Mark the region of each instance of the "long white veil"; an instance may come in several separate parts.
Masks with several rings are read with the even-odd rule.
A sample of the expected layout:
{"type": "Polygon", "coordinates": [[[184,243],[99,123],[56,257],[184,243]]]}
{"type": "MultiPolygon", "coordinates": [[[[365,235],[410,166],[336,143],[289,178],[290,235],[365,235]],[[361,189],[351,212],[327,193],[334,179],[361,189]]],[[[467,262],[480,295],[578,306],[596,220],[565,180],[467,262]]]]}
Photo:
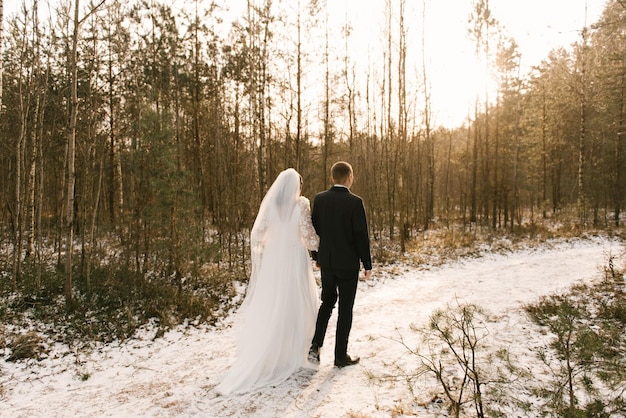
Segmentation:
{"type": "Polygon", "coordinates": [[[252,270],[246,296],[243,303],[244,308],[253,296],[259,270],[268,242],[281,239],[280,235],[284,233],[290,219],[300,193],[301,177],[294,168],[289,168],[279,174],[263,199],[251,232],[251,256],[252,270]]]}

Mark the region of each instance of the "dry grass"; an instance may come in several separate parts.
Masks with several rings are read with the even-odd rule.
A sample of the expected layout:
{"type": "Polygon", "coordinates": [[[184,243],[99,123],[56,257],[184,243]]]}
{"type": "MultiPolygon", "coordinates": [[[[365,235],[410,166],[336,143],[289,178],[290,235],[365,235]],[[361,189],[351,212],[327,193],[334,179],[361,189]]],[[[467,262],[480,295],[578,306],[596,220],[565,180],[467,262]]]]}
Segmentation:
{"type": "Polygon", "coordinates": [[[34,359],[39,360],[45,352],[45,346],[41,337],[35,331],[30,331],[25,333],[15,336],[8,342],[7,347],[11,353],[7,359],[9,361],[16,361],[26,359],[34,359]]]}

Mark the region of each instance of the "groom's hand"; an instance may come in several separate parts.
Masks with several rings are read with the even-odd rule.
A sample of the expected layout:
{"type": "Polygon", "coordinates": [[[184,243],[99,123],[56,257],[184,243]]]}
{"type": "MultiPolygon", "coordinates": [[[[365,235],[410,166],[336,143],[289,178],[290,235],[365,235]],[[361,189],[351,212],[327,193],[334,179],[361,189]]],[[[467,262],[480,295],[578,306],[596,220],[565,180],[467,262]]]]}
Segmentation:
{"type": "Polygon", "coordinates": [[[370,278],[371,274],[371,270],[365,270],[364,273],[363,280],[366,280],[370,278]]]}

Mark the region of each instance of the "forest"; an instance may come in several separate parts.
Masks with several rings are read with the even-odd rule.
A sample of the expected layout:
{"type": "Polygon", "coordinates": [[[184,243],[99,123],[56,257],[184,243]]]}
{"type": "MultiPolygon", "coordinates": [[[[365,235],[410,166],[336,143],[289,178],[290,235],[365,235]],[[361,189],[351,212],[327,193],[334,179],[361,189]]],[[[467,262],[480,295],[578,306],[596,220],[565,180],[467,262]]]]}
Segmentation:
{"type": "Polygon", "coordinates": [[[25,2],[17,15],[3,16],[0,2],[0,186],[0,311],[56,304],[61,312],[75,312],[93,304],[114,308],[131,324],[139,314],[170,322],[172,317],[208,319],[234,293],[232,280],[245,281],[249,272],[248,236],[262,197],[278,173],[291,166],[304,178],[303,194],[309,197],[329,186],[329,168],[335,160],[348,160],[356,170],[353,190],[366,204],[375,262],[382,263],[406,252],[412,241],[428,230],[514,232],[549,224],[571,229],[618,228],[623,225],[626,188],[626,1],[608,0],[600,20],[580,29],[578,41],[568,48],[555,49],[529,73],[522,73],[517,45],[491,12],[488,0],[473,0],[466,30],[497,89],[478,94],[465,122],[455,127],[438,125],[433,119],[429,64],[423,59],[417,70],[407,64],[408,56],[419,55],[426,38],[408,36],[408,22],[423,22],[427,15],[410,15],[406,0],[386,0],[380,56],[370,58],[368,74],[356,74],[349,25],[332,27],[324,0],[250,0],[232,21],[223,20],[225,5],[195,0],[179,11],[163,0],[58,1],[53,9],[44,1],[25,2]]]}

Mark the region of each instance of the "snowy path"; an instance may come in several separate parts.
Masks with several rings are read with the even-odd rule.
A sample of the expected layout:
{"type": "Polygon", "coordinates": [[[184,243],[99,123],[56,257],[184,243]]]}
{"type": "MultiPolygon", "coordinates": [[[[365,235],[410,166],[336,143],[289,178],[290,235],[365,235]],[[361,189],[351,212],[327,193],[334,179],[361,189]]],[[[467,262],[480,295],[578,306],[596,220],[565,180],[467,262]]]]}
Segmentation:
{"type": "Polygon", "coordinates": [[[47,359],[34,366],[0,362],[0,417],[7,417],[248,417],[294,417],[389,416],[412,401],[404,384],[382,384],[371,378],[389,373],[394,364],[410,365],[410,360],[397,340],[400,335],[411,343],[410,324],[423,325],[434,309],[457,303],[474,303],[488,310],[497,321],[489,324],[499,343],[520,353],[524,352],[523,343],[530,338],[521,308],[523,304],[536,300],[539,296],[563,290],[578,281],[597,277],[609,254],[621,252],[624,248],[614,240],[575,240],[548,248],[530,249],[506,255],[489,255],[481,258],[452,263],[427,270],[402,269],[399,273],[381,278],[372,285],[360,284],[349,351],[362,357],[360,365],[339,370],[332,366],[332,350],[334,339],[334,319],[332,319],[318,371],[303,370],[282,384],[240,396],[220,397],[212,389],[234,358],[234,336],[231,328],[174,330],[153,342],[149,336],[121,345],[104,346],[95,353],[78,353],[47,359]]]}

